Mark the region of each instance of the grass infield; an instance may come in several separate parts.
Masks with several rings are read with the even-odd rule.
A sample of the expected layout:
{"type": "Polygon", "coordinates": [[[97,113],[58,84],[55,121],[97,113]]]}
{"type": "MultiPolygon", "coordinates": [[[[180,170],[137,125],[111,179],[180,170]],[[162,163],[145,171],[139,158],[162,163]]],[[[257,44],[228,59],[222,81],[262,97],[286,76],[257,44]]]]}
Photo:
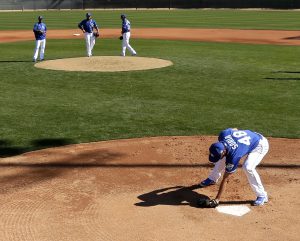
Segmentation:
{"type": "MultiPolygon", "coordinates": [[[[281,46],[192,42],[182,41],[140,40],[132,39],[132,44],[141,56],[157,57],[173,61],[174,66],[162,69],[142,71],[111,73],[67,72],[36,69],[31,61],[35,41],[0,44],[0,104],[1,108],[0,125],[0,156],[6,156],[21,153],[25,151],[61,144],[88,142],[102,140],[150,136],[179,135],[196,135],[217,134],[221,130],[228,127],[246,128],[261,132],[266,136],[296,138],[300,138],[300,94],[300,69],[299,64],[300,48],[293,46],[281,46]]],[[[47,42],[46,55],[47,59],[85,56],[85,46],[83,40],[49,40],[47,42]]],[[[120,41],[113,39],[101,39],[96,45],[94,55],[118,55],[120,51],[120,41]]]]}

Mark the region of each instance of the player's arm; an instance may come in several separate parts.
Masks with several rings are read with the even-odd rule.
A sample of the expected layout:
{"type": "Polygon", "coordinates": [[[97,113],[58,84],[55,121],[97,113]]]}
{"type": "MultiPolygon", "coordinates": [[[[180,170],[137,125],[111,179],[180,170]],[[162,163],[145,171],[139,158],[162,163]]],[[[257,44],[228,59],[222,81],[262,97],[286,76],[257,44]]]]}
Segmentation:
{"type": "Polygon", "coordinates": [[[223,193],[226,188],[227,182],[228,184],[229,178],[227,177],[229,177],[231,173],[226,172],[225,171],[224,176],[220,185],[216,198],[215,198],[218,203],[219,203],[219,201],[223,193]]]}
{"type": "Polygon", "coordinates": [[[85,33],[85,31],[83,27],[83,23],[81,21],[78,25],[78,28],[82,30],[83,33],[85,33]]]}
{"type": "Polygon", "coordinates": [[[94,23],[94,27],[97,33],[99,33],[99,29],[97,24],[96,23],[95,21],[94,23]]]}

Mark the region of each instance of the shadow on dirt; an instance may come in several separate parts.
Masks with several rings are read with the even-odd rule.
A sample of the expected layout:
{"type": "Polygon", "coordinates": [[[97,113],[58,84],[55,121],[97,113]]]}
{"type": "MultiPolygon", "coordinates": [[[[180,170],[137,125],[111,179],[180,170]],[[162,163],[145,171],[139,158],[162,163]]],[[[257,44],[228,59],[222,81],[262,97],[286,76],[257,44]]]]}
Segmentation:
{"type": "Polygon", "coordinates": [[[14,146],[12,142],[8,140],[0,140],[0,158],[2,158],[14,156],[22,154],[31,151],[33,151],[47,148],[63,146],[75,143],[73,140],[65,138],[46,138],[44,139],[39,139],[31,141],[29,146],[28,147],[24,147],[14,146]]]}
{"type": "Polygon", "coordinates": [[[300,36],[292,36],[294,37],[288,37],[282,39],[291,40],[300,40],[300,36]]]}
{"type": "Polygon", "coordinates": [[[224,204],[225,205],[240,205],[249,204],[253,204],[253,200],[244,200],[242,201],[220,201],[220,205],[224,204]]]}
{"type": "Polygon", "coordinates": [[[197,207],[198,209],[197,202],[200,199],[206,199],[209,197],[202,194],[200,194],[192,190],[199,188],[198,185],[194,185],[189,187],[178,186],[163,188],[164,189],[155,190],[151,192],[143,194],[137,197],[143,202],[135,203],[136,206],[145,207],[147,207],[159,205],[188,205],[192,207],[197,207]]]}

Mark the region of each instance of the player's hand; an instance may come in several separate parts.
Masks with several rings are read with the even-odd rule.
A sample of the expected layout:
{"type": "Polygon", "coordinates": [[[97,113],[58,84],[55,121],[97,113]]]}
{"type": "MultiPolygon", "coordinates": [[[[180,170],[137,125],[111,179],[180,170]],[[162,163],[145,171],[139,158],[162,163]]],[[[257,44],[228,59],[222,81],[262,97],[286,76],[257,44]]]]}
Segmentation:
{"type": "Polygon", "coordinates": [[[197,205],[198,207],[203,208],[214,208],[218,206],[219,204],[219,200],[217,199],[200,199],[199,201],[198,199],[197,205]]]}

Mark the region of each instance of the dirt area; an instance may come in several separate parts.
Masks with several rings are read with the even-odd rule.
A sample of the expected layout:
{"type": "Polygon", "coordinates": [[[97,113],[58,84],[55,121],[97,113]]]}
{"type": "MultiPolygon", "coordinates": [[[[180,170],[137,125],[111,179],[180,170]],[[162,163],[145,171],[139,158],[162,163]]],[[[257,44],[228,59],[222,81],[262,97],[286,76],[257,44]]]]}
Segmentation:
{"type": "Polygon", "coordinates": [[[242,218],[220,213],[213,209],[198,209],[195,202],[202,197],[215,197],[218,186],[192,190],[185,187],[198,183],[207,176],[211,168],[207,160],[209,145],[217,139],[212,136],[195,136],[193,137],[162,137],[111,141],[74,145],[42,150],[13,157],[0,159],[1,170],[0,201],[0,240],[107,240],[120,240],[124,241],[141,240],[189,241],[206,240],[241,240],[273,240],[299,240],[300,211],[299,190],[300,176],[298,152],[300,148],[300,140],[280,139],[269,138],[271,150],[258,169],[266,189],[270,197],[270,202],[262,207],[254,207],[249,204],[255,197],[247,182],[245,175],[240,168],[230,182],[220,205],[231,204],[246,205],[252,210],[242,218]]]}
{"type": "MultiPolygon", "coordinates": [[[[224,29],[202,29],[162,28],[150,28],[146,29],[132,29],[132,38],[157,39],[180,40],[215,42],[234,42],[243,43],[266,44],[291,45],[300,45],[300,32],[298,31],[261,30],[246,30],[224,29]]],[[[17,35],[15,31],[0,31],[0,42],[12,42],[28,40],[33,40],[34,38],[32,30],[19,30],[17,35]]],[[[79,29],[70,29],[66,30],[49,30],[47,33],[47,39],[62,39],[83,38],[82,34],[79,29]],[[72,34],[81,34],[80,36],[75,36],[72,34]]],[[[120,34],[120,29],[100,29],[101,38],[118,38],[120,34]]]]}
{"type": "Polygon", "coordinates": [[[34,65],[35,67],[40,68],[56,70],[75,71],[82,71],[105,72],[118,72],[123,71],[146,70],[166,67],[174,64],[170,61],[161,59],[154,58],[138,57],[126,57],[126,61],[124,61],[124,57],[120,56],[96,56],[90,57],[69,58],[52,60],[40,62],[34,65]]]}

